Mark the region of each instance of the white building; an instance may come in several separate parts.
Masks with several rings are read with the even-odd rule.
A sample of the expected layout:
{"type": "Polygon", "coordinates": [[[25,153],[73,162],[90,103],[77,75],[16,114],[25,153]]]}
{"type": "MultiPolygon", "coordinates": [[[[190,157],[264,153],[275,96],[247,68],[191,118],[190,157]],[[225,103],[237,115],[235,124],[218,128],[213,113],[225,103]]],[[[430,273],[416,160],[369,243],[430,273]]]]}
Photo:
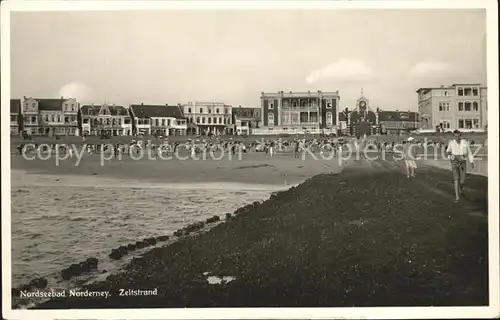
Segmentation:
{"type": "Polygon", "coordinates": [[[183,106],[185,116],[186,116],[188,124],[188,134],[204,135],[209,133],[218,134],[232,134],[234,129],[232,118],[232,107],[220,102],[190,102],[183,106]]]}
{"type": "Polygon", "coordinates": [[[431,87],[421,88],[417,90],[418,106],[418,110],[420,114],[420,129],[429,130],[452,131],[456,129],[463,131],[483,131],[487,126],[488,119],[487,110],[487,87],[477,84],[454,84],[449,86],[431,87]]]}
{"type": "Polygon", "coordinates": [[[134,128],[133,130],[136,134],[168,136],[173,135],[186,135],[187,131],[187,120],[184,116],[182,108],[180,105],[147,105],[141,104],[139,105],[131,105],[130,108],[134,128]]]}

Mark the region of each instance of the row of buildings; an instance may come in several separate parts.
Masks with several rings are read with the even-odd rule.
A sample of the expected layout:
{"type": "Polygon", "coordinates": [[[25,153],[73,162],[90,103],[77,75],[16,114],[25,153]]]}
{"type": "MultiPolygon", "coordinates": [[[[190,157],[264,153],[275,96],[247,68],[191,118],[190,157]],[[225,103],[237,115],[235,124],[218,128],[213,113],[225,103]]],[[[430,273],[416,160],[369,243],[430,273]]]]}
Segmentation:
{"type": "Polygon", "coordinates": [[[260,108],[244,107],[232,107],[219,102],[191,102],[185,105],[178,104],[172,105],[167,104],[161,105],[133,104],[127,107],[116,105],[82,105],[74,99],[66,99],[62,97],[58,99],[51,99],[29,98],[24,97],[23,99],[10,99],[10,122],[11,134],[18,134],[22,132],[32,135],[54,136],[61,135],[104,135],[117,136],[142,134],[167,136],[171,135],[226,134],[250,134],[252,129],[259,127],[261,117],[260,108]]]}
{"type": "Polygon", "coordinates": [[[173,135],[240,134],[293,134],[316,133],[354,135],[358,136],[376,134],[396,134],[405,131],[421,130],[428,131],[451,131],[456,129],[464,131],[479,131],[487,129],[487,88],[478,84],[455,84],[448,86],[421,88],[417,90],[418,112],[406,111],[388,111],[373,107],[362,92],[354,108],[341,108],[339,91],[325,92],[320,91],[261,93],[261,107],[233,107],[220,102],[191,102],[186,104],[158,105],[133,104],[127,107],[115,105],[81,105],[74,99],[49,99],[27,98],[11,100],[11,133],[25,132],[34,135],[134,135],[138,134],[168,136],[173,135]]]}
{"type": "Polygon", "coordinates": [[[405,111],[384,111],[379,108],[374,109],[370,106],[370,102],[363,94],[357,99],[355,109],[340,108],[340,97],[338,91],[332,92],[291,92],[285,93],[281,91],[276,93],[261,93],[262,120],[263,128],[258,130],[254,130],[254,133],[265,134],[286,134],[309,133],[340,134],[358,136],[377,134],[397,134],[403,131],[411,131],[419,128],[419,118],[417,112],[405,111]]]}
{"type": "Polygon", "coordinates": [[[293,92],[261,93],[262,128],[253,131],[260,134],[315,133],[331,133],[361,136],[375,134],[397,134],[402,132],[418,130],[423,131],[444,132],[456,130],[467,131],[483,131],[487,129],[487,87],[477,84],[455,84],[447,86],[421,88],[416,91],[418,112],[400,110],[388,111],[370,105],[370,101],[364,96],[362,90],[354,108],[341,108],[339,92],[324,92],[320,91],[312,92],[293,92]]]}

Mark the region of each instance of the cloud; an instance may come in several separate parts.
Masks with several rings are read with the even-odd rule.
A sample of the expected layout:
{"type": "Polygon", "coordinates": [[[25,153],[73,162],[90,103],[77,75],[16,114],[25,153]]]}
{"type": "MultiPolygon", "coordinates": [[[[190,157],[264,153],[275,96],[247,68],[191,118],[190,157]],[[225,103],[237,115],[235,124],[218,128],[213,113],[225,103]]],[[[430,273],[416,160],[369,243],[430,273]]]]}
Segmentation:
{"type": "Polygon", "coordinates": [[[426,77],[445,76],[456,73],[458,71],[454,67],[446,63],[438,61],[426,61],[415,64],[411,69],[410,72],[412,76],[421,77],[426,77]]]}
{"type": "Polygon", "coordinates": [[[62,87],[59,91],[59,96],[66,98],[74,98],[78,100],[79,101],[84,101],[92,98],[92,91],[89,87],[82,83],[78,82],[70,82],[62,87]]]}
{"type": "Polygon", "coordinates": [[[353,59],[344,58],[322,68],[312,71],[306,79],[307,84],[311,84],[323,81],[347,81],[362,82],[373,78],[373,74],[370,67],[361,61],[353,59]]]}

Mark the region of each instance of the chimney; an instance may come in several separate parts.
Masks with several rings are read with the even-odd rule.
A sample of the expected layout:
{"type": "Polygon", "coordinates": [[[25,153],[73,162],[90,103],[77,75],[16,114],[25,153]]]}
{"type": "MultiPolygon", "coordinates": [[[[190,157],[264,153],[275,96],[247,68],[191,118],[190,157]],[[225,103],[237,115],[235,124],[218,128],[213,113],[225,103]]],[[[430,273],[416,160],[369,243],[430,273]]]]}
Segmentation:
{"type": "Polygon", "coordinates": [[[65,99],[63,98],[65,97],[61,96],[61,100],[65,99]]]}
{"type": "Polygon", "coordinates": [[[143,106],[144,105],[141,101],[141,106],[143,106]]]}
{"type": "Polygon", "coordinates": [[[23,96],[23,99],[26,100],[26,96],[23,96]]]}

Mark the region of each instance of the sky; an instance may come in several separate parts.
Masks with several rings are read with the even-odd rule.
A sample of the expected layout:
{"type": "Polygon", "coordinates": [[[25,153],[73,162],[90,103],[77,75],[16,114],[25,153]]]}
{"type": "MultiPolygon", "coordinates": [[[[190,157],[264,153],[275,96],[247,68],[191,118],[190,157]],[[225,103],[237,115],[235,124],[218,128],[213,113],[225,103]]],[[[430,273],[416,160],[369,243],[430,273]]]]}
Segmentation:
{"type": "Polygon", "coordinates": [[[295,91],[340,91],[340,107],[354,108],[362,89],[372,109],[417,111],[416,88],[458,83],[486,83],[486,10],[385,10],[194,10],[70,12],[12,12],[11,17],[11,98],[33,97],[40,98],[75,97],[82,103],[108,103],[127,106],[134,103],[165,104],[186,103],[190,101],[221,101],[231,105],[260,106],[260,92],[295,91]]]}

